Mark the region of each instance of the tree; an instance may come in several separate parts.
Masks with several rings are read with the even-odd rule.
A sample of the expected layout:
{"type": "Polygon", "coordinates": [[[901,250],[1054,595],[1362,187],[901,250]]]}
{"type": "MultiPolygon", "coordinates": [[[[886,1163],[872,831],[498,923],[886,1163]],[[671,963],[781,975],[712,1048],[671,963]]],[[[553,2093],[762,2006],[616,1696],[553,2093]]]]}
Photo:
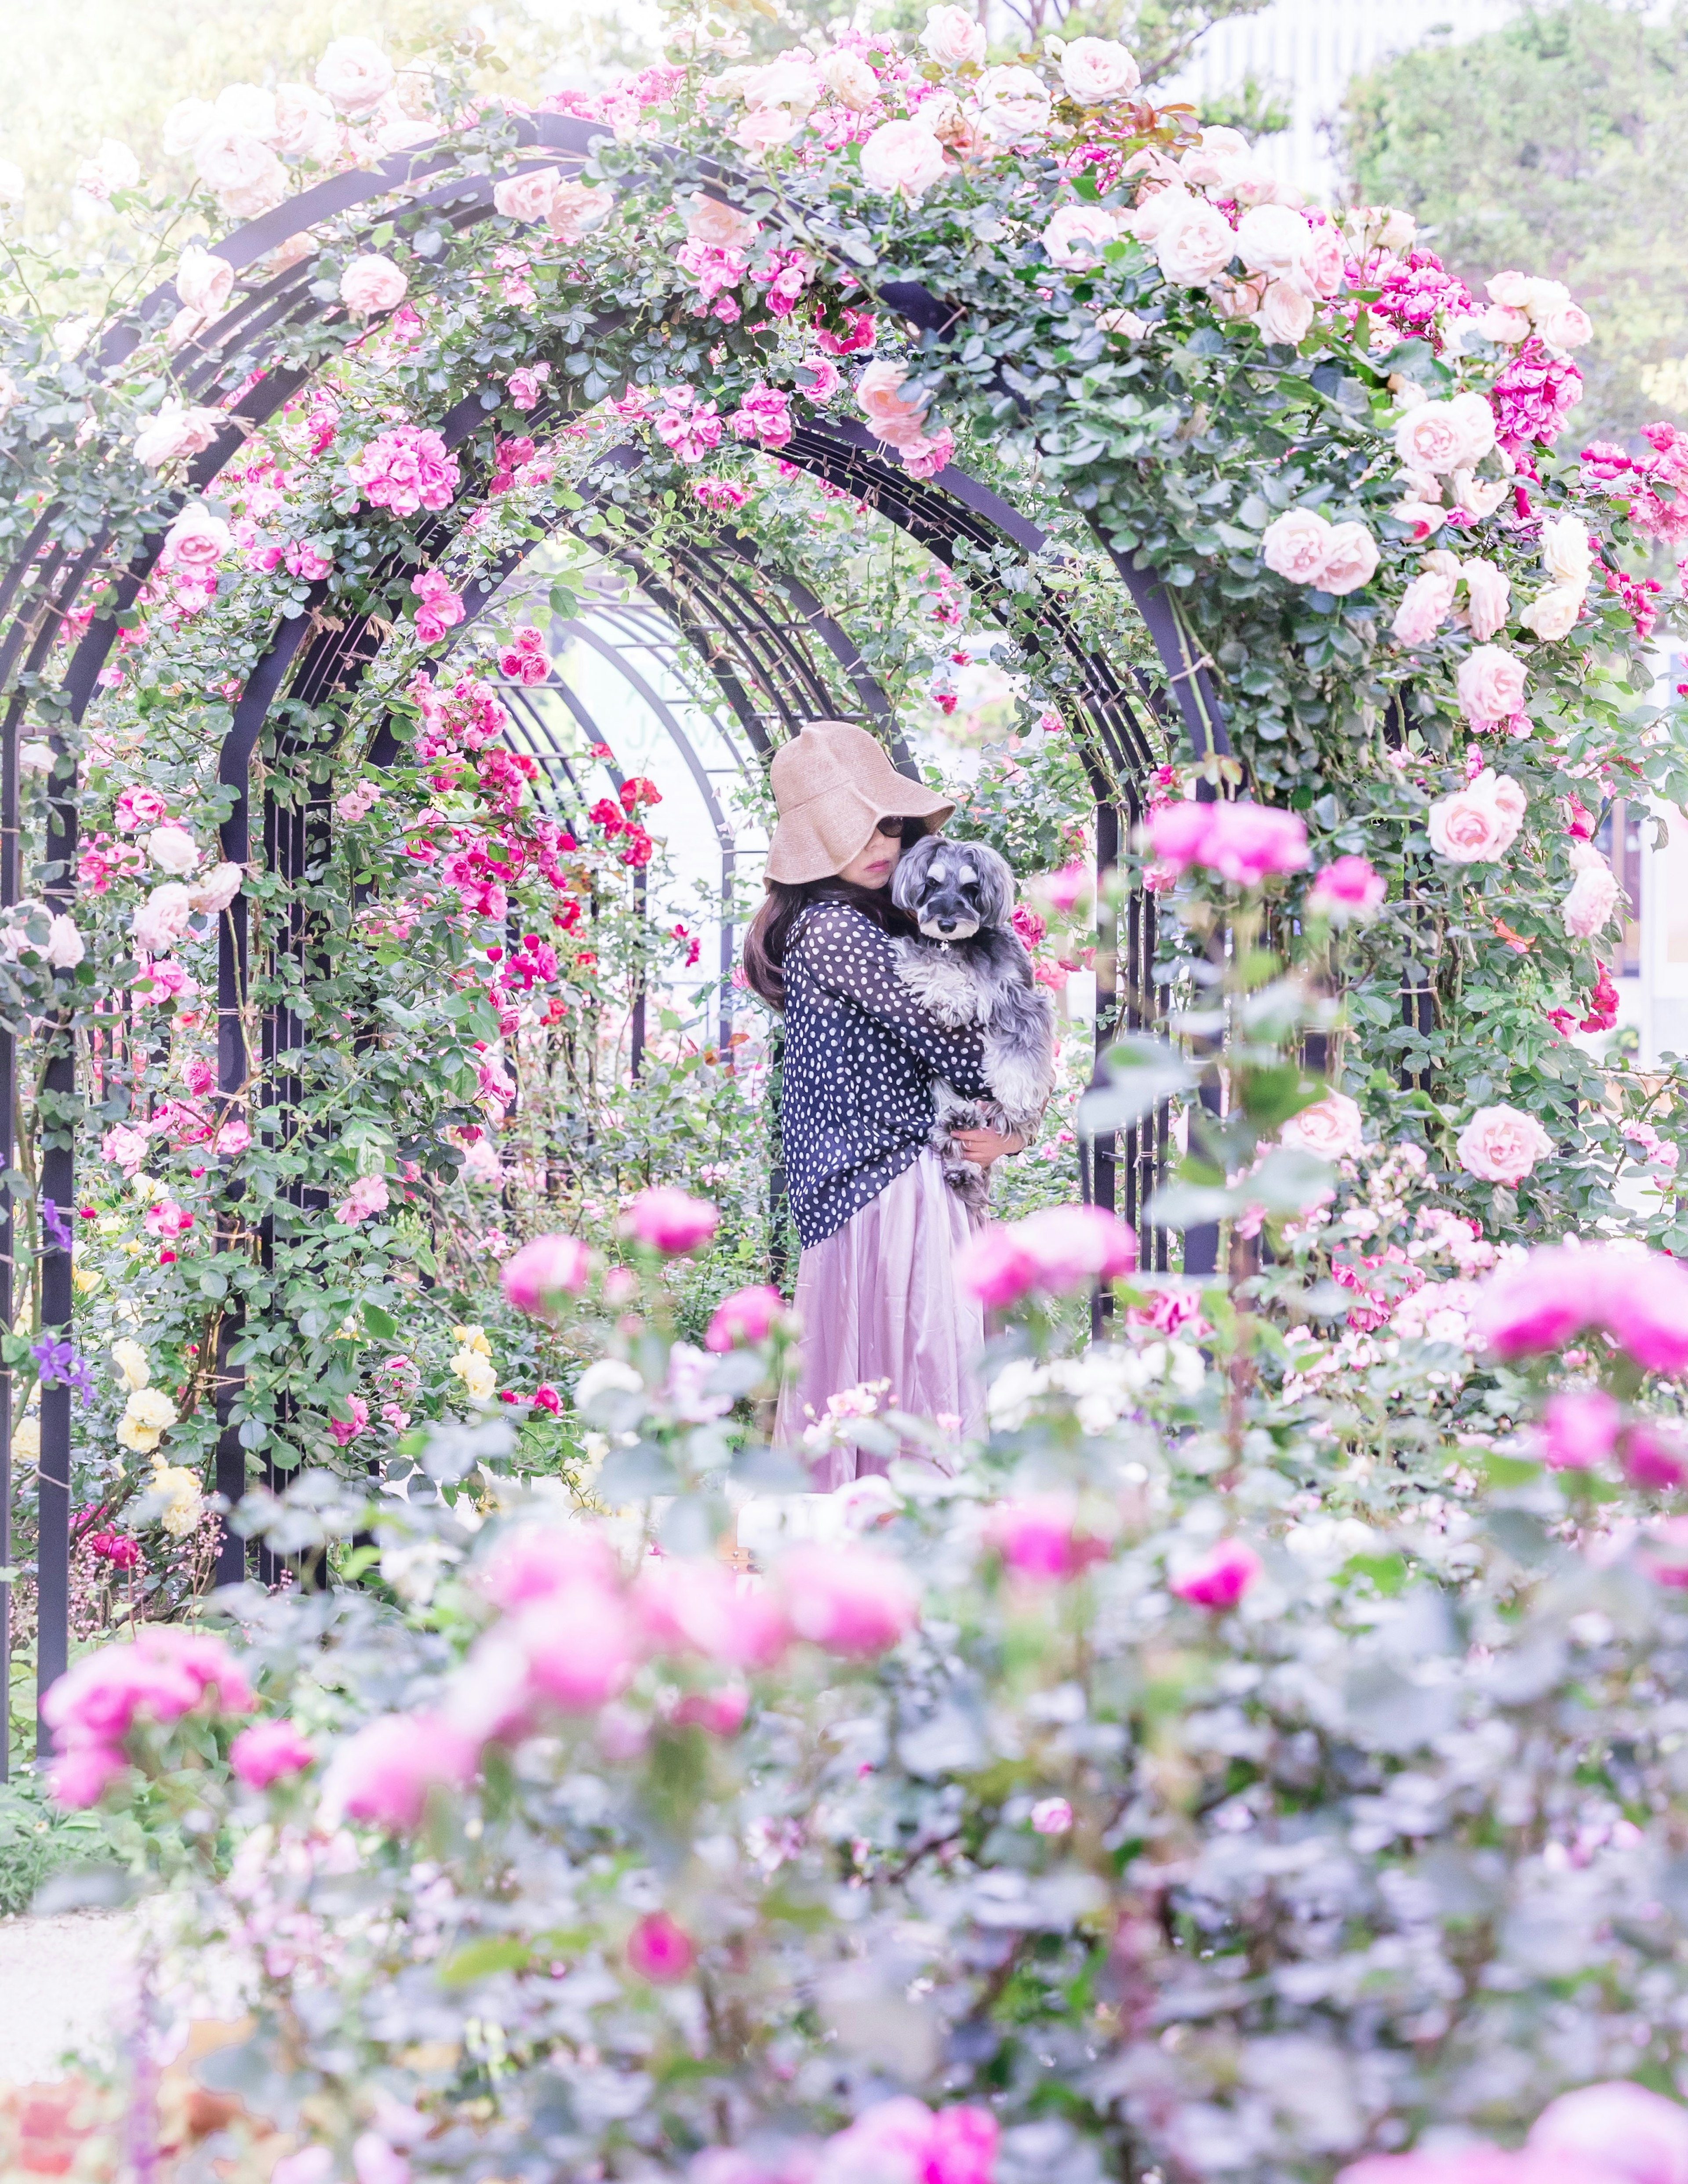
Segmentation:
{"type": "Polygon", "coordinates": [[[1688,418],[1688,288],[1680,278],[1679,237],[1688,214],[1688,8],[1679,3],[1663,21],[1606,0],[1566,0],[1566,4],[1529,8],[1506,29],[1457,45],[1445,33],[1354,83],[1346,104],[1342,148],[1352,193],[1359,202],[1397,203],[1416,214],[1428,246],[1468,280],[1509,266],[1566,281],[1594,318],[1596,337],[1579,358],[1587,384],[1574,429],[1583,437],[1629,437],[1652,417],[1688,418]]]}

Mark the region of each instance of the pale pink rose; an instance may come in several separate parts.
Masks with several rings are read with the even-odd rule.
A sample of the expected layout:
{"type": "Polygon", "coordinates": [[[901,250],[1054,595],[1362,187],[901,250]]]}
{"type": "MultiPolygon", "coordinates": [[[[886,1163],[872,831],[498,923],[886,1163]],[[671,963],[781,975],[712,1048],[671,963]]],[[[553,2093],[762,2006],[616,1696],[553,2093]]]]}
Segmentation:
{"type": "Polygon", "coordinates": [[[766,1669],[777,1665],[788,1649],[792,1634],[783,1605],[771,1588],[747,1591],[718,1561],[666,1556],[644,1563],[633,1586],[632,1602],[649,1651],[673,1655],[697,1654],[723,1666],[741,1669],[766,1669]]]}
{"type": "Polygon", "coordinates": [[[621,1594],[582,1584],[565,1592],[554,1593],[521,1609],[514,1629],[526,1656],[530,1687],[540,1700],[565,1713],[593,1713],[624,1690],[637,1671],[642,1650],[641,1633],[621,1594]]]}
{"type": "Polygon", "coordinates": [[[1476,648],[1460,665],[1456,679],[1457,694],[1462,713],[1468,722],[1490,725],[1506,722],[1522,710],[1529,672],[1521,659],[1501,647],[1488,644],[1476,648]]]}
{"type": "Polygon", "coordinates": [[[507,383],[513,406],[521,412],[530,410],[538,405],[550,373],[549,363],[543,362],[532,367],[519,367],[510,374],[507,383]]]}
{"type": "MultiPolygon", "coordinates": [[[[532,1521],[501,1531],[488,1557],[475,1573],[477,1587],[494,1607],[509,1613],[529,1603],[583,1586],[601,1591],[613,1587],[617,1572],[613,1553],[603,1534],[582,1524],[532,1521]]],[[[407,1363],[400,1359],[389,1361],[389,1371],[407,1363]]]]}
{"type": "Polygon", "coordinates": [[[281,85],[275,94],[276,148],[287,158],[325,164],[331,159],[338,148],[339,131],[329,103],[318,91],[305,84],[292,83],[281,85]]]}
{"type": "Polygon", "coordinates": [[[733,130],[733,139],[742,148],[753,153],[764,153],[781,148],[794,136],[803,125],[803,116],[783,106],[749,109],[733,130]]]}
{"type": "Polygon", "coordinates": [[[785,1553],[773,1571],[773,1582],[794,1633],[826,1651],[846,1658],[868,1658],[894,1646],[918,1620],[919,1598],[916,1585],[901,1563],[867,1549],[814,1546],[796,1546],[785,1553]]]}
{"type": "Polygon", "coordinates": [[[1558,2097],[1543,2109],[1529,2131],[1525,2153],[1563,2156],[1568,2169],[1575,2166],[1591,2176],[1600,2171],[1618,2184],[1688,2184],[1688,2112],[1680,2103],[1631,2081],[1619,2081],[1584,2086],[1558,2097]]]}
{"type": "Polygon", "coordinates": [[[101,202],[109,202],[114,193],[135,188],[142,179],[140,165],[131,148],[119,140],[103,138],[95,154],[80,164],[76,176],[76,188],[101,202]]]}
{"type": "Polygon", "coordinates": [[[408,277],[393,261],[376,253],[356,257],[347,265],[339,281],[339,296],[351,311],[365,316],[393,309],[403,301],[408,288],[408,277]]]}
{"type": "Polygon", "coordinates": [[[190,504],[175,516],[165,538],[159,558],[164,566],[201,570],[211,568],[228,552],[233,541],[230,526],[202,503],[190,504]]]}
{"type": "Polygon", "coordinates": [[[1291,281],[1282,279],[1272,281],[1265,290],[1258,309],[1252,314],[1251,321],[1268,343],[1299,346],[1312,326],[1314,308],[1312,300],[1291,281]]]}
{"type": "Polygon", "coordinates": [[[1412,649],[1428,644],[1452,610],[1456,591],[1456,580],[1441,570],[1425,569],[1407,585],[1391,625],[1391,633],[1398,642],[1412,649]]]}
{"type": "Polygon", "coordinates": [[[175,160],[190,157],[196,144],[211,126],[215,116],[214,106],[203,99],[190,98],[175,103],[164,117],[161,143],[166,159],[175,160]]]}
{"type": "Polygon", "coordinates": [[[358,1177],[347,1196],[333,1209],[336,1223],[349,1227],[357,1226],[376,1213],[387,1210],[389,1203],[389,1192],[384,1176],[376,1173],[358,1177]]]}
{"type": "Polygon", "coordinates": [[[284,271],[313,256],[319,247],[316,239],[309,229],[297,232],[287,238],[267,256],[264,263],[273,274],[284,271]]]}
{"type": "Polygon", "coordinates": [[[1569,635],[1581,616],[1586,600],[1586,582],[1554,584],[1540,593],[1518,615],[1519,624],[1544,643],[1557,642],[1569,635]]]}
{"type": "Polygon", "coordinates": [[[1062,205],[1054,213],[1043,233],[1043,246],[1052,264],[1084,269],[1097,263],[1106,248],[1120,232],[1117,216],[1100,207],[1075,203],[1062,205]]]}
{"type": "Polygon", "coordinates": [[[1456,1149],[1462,1168],[1483,1180],[1513,1187],[1529,1175],[1538,1162],[1552,1151],[1552,1141],[1535,1118],[1505,1103],[1477,1109],[1459,1135],[1456,1149]]]}
{"type": "Polygon", "coordinates": [[[887,359],[867,365],[855,387],[856,400],[877,437],[895,446],[923,436],[924,407],[902,398],[899,391],[910,375],[907,364],[887,359]]]}
{"type": "Polygon", "coordinates": [[[43,951],[47,963],[53,969],[71,969],[82,961],[86,952],[86,944],[75,922],[69,915],[61,913],[51,917],[47,940],[43,951]]]}
{"type": "Polygon", "coordinates": [[[146,467],[157,470],[183,456],[205,451],[230,422],[220,411],[205,408],[186,408],[173,400],[164,404],[153,421],[142,427],[133,444],[136,460],[146,467]]]}
{"type": "Polygon", "coordinates": [[[716,249],[744,249],[759,231],[759,224],[752,216],[739,212],[723,202],[700,193],[685,208],[684,215],[688,238],[716,249]]]}
{"type": "Polygon", "coordinates": [[[1507,346],[1520,343],[1529,337],[1532,329],[1529,314],[1519,308],[1492,303],[1478,318],[1478,326],[1482,337],[1498,345],[1507,346]]]}
{"type": "Polygon", "coordinates": [[[1061,1836],[1070,1832],[1073,1825],[1073,1813],[1069,1801],[1061,1797],[1039,1800],[1033,1807],[1029,1817],[1033,1831],[1045,1836],[1061,1836]]]}
{"type": "Polygon", "coordinates": [[[1332,1089],[1318,1102],[1304,1109],[1281,1125],[1279,1134],[1279,1142],[1333,1162],[1356,1156],[1362,1144],[1362,1115],[1357,1103],[1348,1095],[1332,1089]]]}
{"type": "Polygon", "coordinates": [[[572,181],[561,184],[553,195],[547,217],[548,230],[560,240],[572,246],[604,226],[615,209],[614,191],[572,181]]]}
{"type": "Polygon", "coordinates": [[[878,80],[871,66],[856,53],[840,48],[827,55],[819,64],[819,72],[825,85],[839,103],[853,112],[862,112],[877,102],[879,96],[878,80]]]}
{"type": "Polygon", "coordinates": [[[1495,437],[1493,413],[1484,396],[1468,393],[1444,401],[1423,401],[1409,410],[1395,428],[1395,443],[1398,459],[1408,471],[1444,475],[1474,465],[1493,447],[1495,437]]]}
{"type": "Polygon", "coordinates": [[[1345,277],[1346,262],[1340,231],[1333,222],[1311,227],[1309,247],[1297,277],[1301,284],[1319,298],[1329,299],[1339,293],[1345,277]]]}
{"type": "Polygon", "coordinates": [[[1487,277],[1485,285],[1486,292],[1492,302],[1506,309],[1527,309],[1533,292],[1534,284],[1532,278],[1515,270],[1507,270],[1487,277]]]}
{"type": "Polygon", "coordinates": [[[1205,287],[1223,271],[1235,253],[1235,234],[1223,215],[1213,206],[1200,199],[1189,198],[1173,208],[1159,223],[1152,249],[1162,274],[1172,284],[1187,287],[1205,287]]]}
{"type": "Polygon", "coordinates": [[[648,1188],[635,1195],[621,1224],[623,1233],[669,1256],[688,1253],[709,1240],[719,1224],[719,1211],[713,1204],[694,1197],[670,1185],[648,1188]]]}
{"type": "Polygon", "coordinates": [[[162,953],[173,945],[187,929],[192,911],[189,890],[179,882],[171,881],[153,888],[146,903],[138,906],[131,915],[131,928],[136,946],[148,953],[162,953]]]}
{"type": "Polygon", "coordinates": [[[359,823],[381,800],[382,791],[378,785],[369,780],[359,780],[337,799],[334,808],[337,815],[347,824],[359,823]]]}
{"type": "Polygon", "coordinates": [[[1317,585],[1325,561],[1332,526],[1314,510],[1296,507],[1277,517],[1266,529],[1262,542],[1262,556],[1268,569],[1291,582],[1317,585]]]}
{"type": "Polygon", "coordinates": [[[1317,579],[1317,588],[1334,596],[1346,596],[1368,583],[1377,570],[1379,553],[1375,538],[1364,524],[1351,520],[1329,526],[1324,558],[1317,579]]]}
{"type": "Polygon", "coordinates": [[[1387,883],[1362,855],[1345,855],[1317,873],[1306,897],[1308,912],[1340,924],[1371,918],[1381,906],[1387,894],[1387,883]]]}
{"type": "Polygon", "coordinates": [[[877,128],[861,148],[861,175],[865,186],[880,194],[916,198],[942,180],[948,169],[943,146],[933,132],[917,120],[889,121],[877,128]]]}
{"type": "Polygon", "coordinates": [[[341,1745],[325,1771],[320,1812],[324,1824],[331,1829],[348,1819],[368,1821],[393,1833],[413,1834],[421,1823],[431,1792],[463,1790],[472,1779],[477,1761],[474,1744],[438,1717],[422,1714],[393,1714],[377,1718],[341,1745]]]}
{"type": "Polygon", "coordinates": [[[543,1315],[552,1300],[561,1294],[577,1295],[584,1289],[591,1272],[591,1256],[586,1246],[574,1237],[555,1233],[536,1237],[504,1263],[500,1279],[504,1296],[517,1309],[531,1315],[543,1315]]]}
{"type": "Polygon", "coordinates": [[[1133,55],[1125,46],[1114,40],[1083,36],[1068,42],[1061,55],[1060,64],[1063,86],[1069,97],[1080,105],[1102,105],[1128,98],[1140,86],[1140,72],[1133,55]]]}
{"type": "Polygon", "coordinates": [[[494,210],[499,214],[525,223],[537,223],[545,218],[554,194],[562,180],[560,170],[554,165],[538,169],[526,168],[495,183],[493,192],[494,210]]]}
{"type": "Polygon", "coordinates": [[[1496,564],[1485,559],[1475,558],[1462,563],[1461,572],[1466,584],[1470,631],[1479,644],[1486,644],[1504,628],[1510,612],[1510,578],[1496,564]]]}
{"type": "Polygon", "coordinates": [[[230,1766],[239,1780],[253,1789],[265,1790],[278,1780],[310,1767],[315,1757],[312,1747],[292,1721],[283,1719],[271,1719],[252,1724],[237,1736],[230,1747],[230,1766]]]}
{"type": "Polygon", "coordinates": [[[1585,310],[1575,303],[1567,300],[1537,315],[1535,330],[1549,347],[1567,351],[1582,345],[1593,337],[1593,324],[1585,310]]]}
{"type": "Polygon", "coordinates": [[[1167,1588],[1175,1596],[1211,1611],[1223,1612],[1234,1607],[1259,1576],[1262,1566],[1257,1554],[1243,1541],[1230,1539],[1219,1543],[1202,1557],[1184,1567],[1177,1577],[1169,1579],[1167,1588]]]}
{"type": "Polygon", "coordinates": [[[1432,804],[1426,816],[1427,832],[1435,853],[1459,863],[1498,861],[1510,849],[1522,823],[1528,800],[1519,783],[1485,767],[1465,788],[1432,804]]]}
{"type": "Polygon", "coordinates": [[[1543,521],[1539,549],[1545,571],[1556,583],[1586,583],[1591,573],[1594,558],[1593,543],[1586,524],[1576,515],[1566,514],[1543,521]]]}
{"type": "Polygon", "coordinates": [[[393,86],[396,77],[393,67],[371,38],[354,36],[335,39],[326,47],[315,71],[315,84],[340,113],[355,116],[371,113],[393,86]]]}
{"type": "Polygon", "coordinates": [[[214,125],[196,145],[193,155],[196,174],[216,196],[223,209],[236,218],[251,219],[278,204],[287,192],[287,172],[273,150],[258,137],[233,126],[220,123],[214,125]]]}
{"type": "Polygon", "coordinates": [[[1545,1406],[1539,1443],[1542,1460],[1552,1468],[1585,1470],[1605,1460],[1613,1451],[1623,1418],[1622,1407],[1604,1390],[1561,1391],[1551,1396],[1545,1406]]]}
{"type": "Polygon", "coordinates": [[[1606,928],[1618,904],[1620,891],[1618,881],[1607,861],[1588,842],[1577,841],[1572,844],[1571,858],[1575,875],[1571,887],[1560,903],[1564,930],[1570,938],[1590,939],[1606,928]]]}
{"type": "Polygon", "coordinates": [[[222,861],[214,866],[199,883],[190,890],[189,900],[194,913],[217,916],[228,909],[240,892],[244,878],[243,868],[238,863],[222,861]]]}
{"type": "Polygon", "coordinates": [[[250,1127],[245,1120],[238,1117],[234,1117],[221,1123],[215,1134],[212,1149],[219,1156],[237,1157],[249,1150],[253,1142],[250,1127]]]}
{"type": "Polygon", "coordinates": [[[1421,544],[1438,530],[1446,520],[1447,511],[1436,502],[1408,498],[1395,504],[1390,510],[1390,515],[1409,527],[1412,532],[1414,543],[1421,544]]]}
{"type": "Polygon", "coordinates": [[[968,111],[977,130],[989,142],[1005,146],[1021,143],[1042,133],[1048,126],[1051,108],[1050,95],[1040,76],[1031,70],[1017,64],[987,68],[975,82],[968,111]]]}
{"type": "Polygon", "coordinates": [[[200,861],[201,851],[191,832],[177,824],[168,824],[154,829],[147,836],[147,850],[153,863],[166,872],[180,878],[194,870],[200,861]]]}
{"type": "Polygon", "coordinates": [[[195,244],[185,248],[177,264],[175,283],[179,300],[186,309],[206,317],[216,312],[227,302],[232,287],[235,268],[228,259],[214,255],[195,244]]]}
{"type": "Polygon", "coordinates": [[[1259,204],[1242,214],[1235,231],[1236,254],[1251,271],[1265,274],[1276,280],[1294,275],[1301,269],[1308,250],[1312,233],[1303,215],[1290,206],[1277,204],[1259,204]]]}
{"type": "Polygon", "coordinates": [[[944,67],[954,68],[967,64],[982,66],[986,58],[988,42],[986,28],[969,10],[956,5],[931,7],[919,41],[929,57],[944,67]]]}

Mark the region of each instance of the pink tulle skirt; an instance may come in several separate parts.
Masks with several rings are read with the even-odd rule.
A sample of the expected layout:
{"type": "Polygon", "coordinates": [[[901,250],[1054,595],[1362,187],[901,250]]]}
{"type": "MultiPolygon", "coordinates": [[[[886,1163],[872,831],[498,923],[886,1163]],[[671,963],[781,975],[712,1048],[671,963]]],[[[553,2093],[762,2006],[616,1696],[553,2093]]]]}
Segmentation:
{"type": "MultiPolygon", "coordinates": [[[[783,1391],[776,1428],[776,1442],[800,1451],[804,1428],[824,1412],[829,1398],[864,1383],[890,1382],[880,1406],[958,1424],[969,1435],[983,1427],[983,1396],[973,1370],[984,1339],[983,1306],[959,1288],[955,1256],[972,1232],[966,1208],[944,1182],[940,1158],[928,1150],[834,1234],[801,1253],[794,1303],[803,1328],[800,1374],[783,1391]]],[[[811,1459],[815,1488],[827,1491],[867,1473],[884,1473],[885,1460],[847,1445],[811,1459]]]]}

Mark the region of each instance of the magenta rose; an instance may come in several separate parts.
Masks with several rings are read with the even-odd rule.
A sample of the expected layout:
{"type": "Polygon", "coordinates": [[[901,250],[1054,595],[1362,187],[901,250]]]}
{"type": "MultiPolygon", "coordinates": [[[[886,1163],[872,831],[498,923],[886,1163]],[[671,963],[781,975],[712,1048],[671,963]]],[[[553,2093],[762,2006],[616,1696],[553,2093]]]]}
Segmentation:
{"type": "Polygon", "coordinates": [[[719,1223],[720,1214],[714,1204],[693,1197],[671,1185],[647,1188],[633,1199],[621,1223],[622,1233],[667,1256],[682,1256],[710,1240],[719,1223]]]}

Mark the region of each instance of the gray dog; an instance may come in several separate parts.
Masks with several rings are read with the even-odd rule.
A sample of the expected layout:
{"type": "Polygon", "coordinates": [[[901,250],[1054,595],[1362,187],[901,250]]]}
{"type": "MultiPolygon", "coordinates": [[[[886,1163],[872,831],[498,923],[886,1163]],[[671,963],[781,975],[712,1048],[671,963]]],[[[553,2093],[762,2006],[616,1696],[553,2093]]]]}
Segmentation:
{"type": "Polygon", "coordinates": [[[1055,1011],[1050,995],[1036,983],[1026,950],[1010,923],[1014,900],[1013,872],[1000,855],[980,843],[957,843],[928,834],[904,852],[892,882],[892,901],[917,922],[922,939],[896,941],[900,976],[928,1012],[950,1028],[978,1026],[984,1034],[984,1075],[994,1096],[985,1102],[964,1099],[943,1080],[938,1081],[933,1144],[944,1157],[946,1178],[974,1215],[983,1212],[989,1193],[989,1173],[966,1160],[953,1139],[955,1130],[979,1128],[1030,1137],[1055,1088],[1055,1011]]]}

